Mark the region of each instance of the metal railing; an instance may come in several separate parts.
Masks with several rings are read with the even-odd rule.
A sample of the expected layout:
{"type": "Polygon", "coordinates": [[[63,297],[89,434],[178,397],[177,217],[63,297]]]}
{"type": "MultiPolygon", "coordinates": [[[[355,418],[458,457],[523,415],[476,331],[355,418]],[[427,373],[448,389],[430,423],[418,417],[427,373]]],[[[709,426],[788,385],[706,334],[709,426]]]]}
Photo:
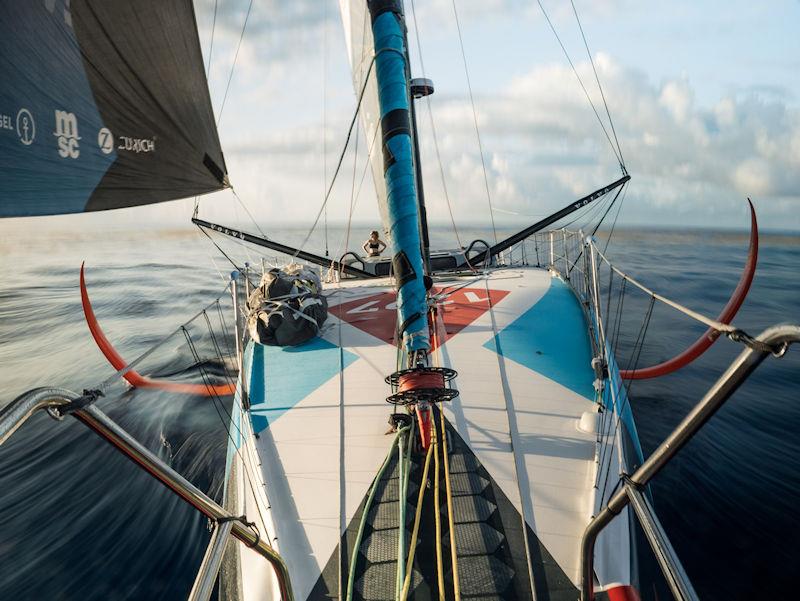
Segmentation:
{"type": "Polygon", "coordinates": [[[599,533],[629,504],[633,507],[675,598],[681,600],[694,600],[698,598],[646,496],[642,494],[642,489],[683,447],[730,397],[768,355],[782,356],[790,344],[800,342],[800,325],[779,325],[767,329],[755,339],[756,343],[741,353],[684,419],[631,476],[624,478],[624,485],[608,502],[601,512],[592,519],[583,535],[581,554],[582,565],[581,578],[581,601],[592,601],[594,597],[594,545],[599,533]]]}
{"type": "MultiPolygon", "coordinates": [[[[731,396],[768,355],[782,356],[790,344],[800,342],[800,325],[779,325],[768,329],[755,339],[745,335],[736,338],[748,345],[677,427],[631,476],[622,474],[622,484],[588,525],[582,539],[581,558],[581,601],[594,601],[594,546],[600,532],[630,504],[654,553],[660,568],[674,597],[682,601],[695,601],[698,597],[644,490],[647,484],[684,446],[731,396]]],[[[608,269],[615,269],[596,247],[592,237],[584,237],[580,231],[557,230],[538,234],[540,238],[534,241],[539,250],[543,244],[549,253],[547,267],[559,275],[570,285],[585,308],[596,358],[608,365],[606,335],[601,305],[598,272],[604,261],[608,269]]],[[[682,306],[643,288],[655,298],[722,332],[739,331],[728,325],[709,320],[682,306]]]]}
{"type": "Polygon", "coordinates": [[[242,516],[233,516],[139,442],[95,406],[91,405],[79,408],[82,397],[66,389],[54,388],[38,388],[22,394],[0,411],[0,446],[4,443],[19,427],[39,410],[46,409],[55,419],[62,419],[68,414],[73,416],[177,495],[203,514],[215,524],[212,537],[189,597],[190,601],[205,601],[210,597],[220,566],[226,544],[231,535],[266,559],[274,569],[283,601],[294,601],[287,567],[280,555],[261,537],[257,529],[242,516]]]}
{"type": "MultiPolygon", "coordinates": [[[[629,505],[640,524],[673,596],[680,601],[696,601],[698,597],[645,492],[646,485],[683,447],[730,397],[768,355],[782,356],[791,344],[800,342],[800,325],[779,325],[768,329],[755,339],[745,335],[732,338],[748,345],[677,427],[631,476],[623,474],[621,485],[587,526],[582,539],[581,556],[581,601],[594,601],[594,547],[600,532],[629,505]]],[[[646,288],[614,267],[595,245],[595,241],[581,232],[561,229],[536,233],[503,253],[499,262],[503,265],[535,265],[548,268],[569,284],[585,309],[595,358],[603,365],[608,365],[606,336],[598,275],[601,267],[612,270],[655,299],[725,334],[742,333],[732,326],[709,319],[646,288]]],[[[613,401],[613,411],[618,410],[618,401],[613,401]]],[[[598,440],[603,440],[605,433],[600,432],[598,440]]]]}

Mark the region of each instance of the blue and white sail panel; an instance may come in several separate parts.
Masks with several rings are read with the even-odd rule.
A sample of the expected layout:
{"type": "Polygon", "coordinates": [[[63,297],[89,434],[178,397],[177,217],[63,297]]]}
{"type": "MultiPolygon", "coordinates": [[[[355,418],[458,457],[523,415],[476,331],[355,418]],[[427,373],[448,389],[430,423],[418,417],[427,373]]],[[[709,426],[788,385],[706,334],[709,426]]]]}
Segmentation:
{"type": "Polygon", "coordinates": [[[48,215],[112,209],[182,198],[221,189],[226,185],[226,171],[210,101],[191,0],[141,0],[134,3],[93,0],[0,0],[0,159],[4,176],[0,188],[0,216],[48,215]]]}
{"type": "Polygon", "coordinates": [[[406,351],[427,350],[429,346],[426,291],[423,282],[423,267],[419,231],[418,203],[410,121],[410,104],[405,33],[401,0],[369,0],[368,7],[370,12],[375,50],[375,67],[380,108],[384,176],[387,190],[387,204],[393,256],[393,272],[397,282],[399,326],[406,351]]]}

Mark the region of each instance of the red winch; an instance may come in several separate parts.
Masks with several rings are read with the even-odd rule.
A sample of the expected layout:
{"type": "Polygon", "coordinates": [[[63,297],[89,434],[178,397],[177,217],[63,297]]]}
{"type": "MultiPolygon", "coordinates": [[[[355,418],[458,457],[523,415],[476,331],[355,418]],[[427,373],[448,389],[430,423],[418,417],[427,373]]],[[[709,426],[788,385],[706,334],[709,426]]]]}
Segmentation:
{"type": "Polygon", "coordinates": [[[458,390],[447,385],[458,373],[450,368],[420,366],[415,368],[398,371],[386,378],[386,382],[391,385],[395,393],[387,398],[387,402],[397,405],[407,406],[411,405],[416,413],[419,427],[421,445],[424,450],[429,447],[431,438],[431,409],[430,404],[451,400],[459,395],[458,390]]]}

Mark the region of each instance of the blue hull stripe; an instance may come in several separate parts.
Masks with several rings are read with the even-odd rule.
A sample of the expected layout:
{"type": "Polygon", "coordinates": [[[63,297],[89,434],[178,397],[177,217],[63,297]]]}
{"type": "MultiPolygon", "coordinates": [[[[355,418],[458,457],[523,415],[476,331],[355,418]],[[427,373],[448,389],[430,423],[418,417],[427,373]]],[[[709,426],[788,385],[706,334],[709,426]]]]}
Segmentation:
{"type": "MultiPolygon", "coordinates": [[[[250,414],[254,432],[258,433],[267,428],[270,424],[340,372],[340,349],[335,345],[322,338],[315,338],[305,344],[294,347],[267,346],[251,343],[252,353],[249,373],[249,397],[251,405],[250,414]]],[[[342,371],[359,357],[353,353],[342,349],[342,371]]]]}
{"type": "Polygon", "coordinates": [[[552,380],[588,399],[595,400],[595,393],[593,385],[594,375],[591,366],[591,351],[582,310],[570,288],[560,280],[553,278],[549,289],[542,299],[483,346],[552,380]]]}

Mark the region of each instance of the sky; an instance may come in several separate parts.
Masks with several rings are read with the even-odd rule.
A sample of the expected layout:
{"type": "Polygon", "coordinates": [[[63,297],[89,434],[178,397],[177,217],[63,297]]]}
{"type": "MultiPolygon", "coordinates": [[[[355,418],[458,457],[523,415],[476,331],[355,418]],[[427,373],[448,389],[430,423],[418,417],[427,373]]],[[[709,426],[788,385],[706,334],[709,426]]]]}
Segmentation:
{"type": "MultiPolygon", "coordinates": [[[[575,0],[631,180],[619,218],[620,225],[748,228],[746,197],[754,199],[762,228],[800,231],[800,4],[797,0],[636,2],[632,0],[575,0]]],[[[620,177],[620,168],[611,146],[536,0],[456,0],[483,155],[479,150],[452,0],[413,0],[405,0],[413,75],[432,78],[436,94],[417,106],[428,217],[433,224],[450,224],[449,201],[455,223],[464,227],[490,223],[489,196],[498,225],[523,226],[620,177]],[[430,125],[435,124],[438,158],[430,125]]],[[[231,68],[250,0],[220,0],[215,8],[215,0],[195,0],[200,40],[209,69],[209,84],[230,179],[240,199],[266,231],[284,224],[310,225],[319,213],[356,105],[337,0],[255,0],[231,77],[231,68]]],[[[331,223],[347,222],[354,197],[353,220],[362,224],[379,223],[370,172],[364,169],[368,144],[360,130],[348,148],[326,210],[331,223]]],[[[608,120],[569,0],[541,0],[601,117],[608,120]]],[[[194,202],[185,200],[88,217],[99,222],[132,217],[143,223],[186,224],[194,202]]],[[[202,197],[200,215],[212,221],[246,225],[250,220],[230,190],[202,197]]],[[[57,217],[55,223],[73,223],[77,216],[57,217]]]]}

